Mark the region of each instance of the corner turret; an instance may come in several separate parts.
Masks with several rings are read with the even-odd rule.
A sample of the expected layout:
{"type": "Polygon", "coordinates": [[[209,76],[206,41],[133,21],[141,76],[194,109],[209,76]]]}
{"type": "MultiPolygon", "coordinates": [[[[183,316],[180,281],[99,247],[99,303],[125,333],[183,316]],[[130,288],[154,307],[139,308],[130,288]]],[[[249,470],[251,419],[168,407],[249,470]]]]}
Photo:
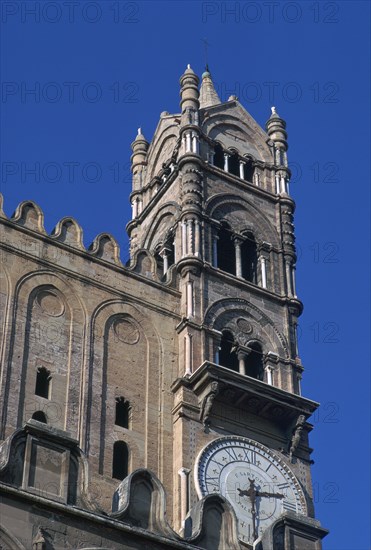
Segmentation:
{"type": "Polygon", "coordinates": [[[145,174],[147,163],[147,155],[149,144],[142,132],[141,128],[138,128],[138,133],[134,141],[132,142],[131,147],[133,151],[131,158],[131,170],[133,174],[132,187],[131,201],[133,212],[133,217],[135,217],[141,212],[142,199],[139,191],[143,188],[145,174]]]}
{"type": "Polygon", "coordinates": [[[189,109],[195,111],[199,110],[199,92],[198,87],[199,83],[199,79],[198,77],[191,68],[188,64],[187,68],[184,73],[180,78],[180,82],[181,88],[180,93],[181,99],[180,103],[181,109],[182,114],[189,109]]]}

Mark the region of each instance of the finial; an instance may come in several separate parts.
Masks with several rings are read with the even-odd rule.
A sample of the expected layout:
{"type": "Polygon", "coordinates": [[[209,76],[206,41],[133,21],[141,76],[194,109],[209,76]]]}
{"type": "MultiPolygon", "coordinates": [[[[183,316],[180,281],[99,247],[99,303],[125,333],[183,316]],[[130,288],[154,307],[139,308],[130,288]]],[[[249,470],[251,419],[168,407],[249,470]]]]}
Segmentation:
{"type": "Polygon", "coordinates": [[[187,69],[191,69],[191,65],[189,64],[187,64],[187,69]]]}
{"type": "Polygon", "coordinates": [[[138,130],[138,135],[141,135],[142,131],[141,127],[139,127],[138,130]]]}
{"type": "Polygon", "coordinates": [[[273,106],[271,108],[272,115],[274,114],[278,114],[276,112],[276,108],[277,107],[273,106]]]}

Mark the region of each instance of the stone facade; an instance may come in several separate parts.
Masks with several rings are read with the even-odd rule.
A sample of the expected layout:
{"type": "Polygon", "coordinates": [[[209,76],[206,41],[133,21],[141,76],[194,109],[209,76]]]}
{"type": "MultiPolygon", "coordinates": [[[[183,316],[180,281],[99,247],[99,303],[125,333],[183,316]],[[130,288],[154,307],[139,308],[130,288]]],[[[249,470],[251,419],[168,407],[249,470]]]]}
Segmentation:
{"type": "Polygon", "coordinates": [[[318,404],[301,396],[300,381],[303,369],[297,350],[296,322],[303,308],[295,293],[294,201],[289,197],[286,124],[273,109],[264,132],[233,95],[226,104],[219,101],[208,70],[203,75],[201,87],[190,66],[181,77],[181,114],[163,113],[150,145],[140,131],[132,145],[133,190],[130,197],[134,215],[126,227],[132,244],[129,265],[121,264],[117,242],[108,234],[100,234],[88,249],[83,248],[81,227],[71,218],[62,219],[49,236],[43,227],[43,212],[33,202],[23,202],[9,220],[0,208],[1,246],[1,426],[0,487],[2,494],[0,547],[21,549],[104,548],[183,548],[283,550],[318,550],[326,532],[314,518],[308,436],[312,427],[308,421],[318,404]],[[295,477],[305,500],[303,514],[289,509],[252,539],[244,539],[233,503],[219,493],[200,495],[195,477],[200,453],[208,444],[231,434],[270,448],[295,477]]]}

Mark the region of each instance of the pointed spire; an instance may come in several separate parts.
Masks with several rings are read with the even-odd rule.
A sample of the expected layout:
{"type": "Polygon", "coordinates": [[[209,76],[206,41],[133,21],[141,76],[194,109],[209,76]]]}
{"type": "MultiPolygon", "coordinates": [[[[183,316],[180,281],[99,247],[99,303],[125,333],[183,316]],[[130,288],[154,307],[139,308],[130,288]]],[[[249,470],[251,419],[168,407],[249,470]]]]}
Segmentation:
{"type": "Polygon", "coordinates": [[[187,68],[183,74],[180,78],[180,82],[181,88],[180,92],[181,98],[181,102],[180,102],[182,113],[186,112],[187,109],[198,110],[199,106],[199,89],[198,91],[199,80],[197,76],[194,72],[188,63],[187,68]]]}
{"type": "MultiPolygon", "coordinates": [[[[288,148],[287,140],[286,123],[279,115],[277,112],[276,107],[272,106],[271,109],[271,114],[266,124],[266,130],[270,138],[274,142],[276,149],[286,152],[288,148]]],[[[281,156],[278,164],[283,164],[281,156]]]]}
{"type": "Polygon", "coordinates": [[[145,165],[146,163],[147,152],[149,147],[149,144],[142,132],[142,128],[139,126],[135,140],[132,142],[131,146],[133,153],[131,157],[131,166],[133,173],[137,167],[145,165]]]}
{"type": "Polygon", "coordinates": [[[147,144],[147,141],[145,137],[142,132],[142,128],[140,126],[137,131],[137,135],[135,139],[136,143],[138,141],[145,141],[147,144]]]}
{"type": "Polygon", "coordinates": [[[276,110],[276,107],[274,106],[271,107],[271,112],[270,119],[274,118],[278,118],[279,119],[280,117],[276,110]]]}
{"type": "Polygon", "coordinates": [[[216,91],[210,74],[208,65],[206,65],[205,70],[202,76],[202,82],[200,90],[200,108],[210,107],[216,105],[221,104],[221,101],[216,91]]]}

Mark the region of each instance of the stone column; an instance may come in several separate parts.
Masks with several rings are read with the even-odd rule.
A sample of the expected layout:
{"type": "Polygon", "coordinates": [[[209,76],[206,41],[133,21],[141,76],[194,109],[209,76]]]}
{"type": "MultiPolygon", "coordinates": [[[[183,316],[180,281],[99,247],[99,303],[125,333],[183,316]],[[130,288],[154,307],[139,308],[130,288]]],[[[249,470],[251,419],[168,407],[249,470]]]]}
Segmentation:
{"type": "Polygon", "coordinates": [[[239,373],[243,375],[246,375],[246,363],[247,353],[244,351],[239,351],[237,352],[237,356],[239,363],[239,373]]]}
{"type": "Polygon", "coordinates": [[[188,255],[192,255],[194,253],[193,242],[193,221],[192,219],[188,219],[187,222],[187,251],[188,255]]]}
{"type": "Polygon", "coordinates": [[[245,162],[241,160],[239,162],[239,175],[240,173],[239,177],[242,179],[246,179],[244,177],[244,170],[245,162]]]}
{"type": "Polygon", "coordinates": [[[228,153],[224,153],[224,171],[229,172],[229,155],[228,153]]]}
{"type": "Polygon", "coordinates": [[[178,474],[180,477],[180,493],[181,501],[180,505],[182,526],[184,526],[184,522],[189,510],[189,475],[191,470],[183,467],[179,469],[178,474]]]}
{"type": "Polygon", "coordinates": [[[297,297],[296,292],[295,270],[295,266],[293,265],[291,265],[291,272],[292,290],[293,295],[295,298],[297,297]]]}
{"type": "Polygon", "coordinates": [[[192,149],[193,153],[198,154],[198,137],[196,133],[194,132],[192,132],[192,149]]]}
{"type": "Polygon", "coordinates": [[[281,192],[282,194],[286,194],[287,190],[286,192],[286,180],[284,176],[282,174],[280,178],[281,186],[281,192]]]}
{"type": "Polygon", "coordinates": [[[186,256],[187,254],[187,230],[186,223],[187,222],[183,221],[181,223],[181,229],[182,249],[182,257],[186,256]]]}
{"type": "Polygon", "coordinates": [[[186,152],[191,152],[191,134],[192,133],[188,132],[186,134],[186,152]]]}
{"type": "Polygon", "coordinates": [[[298,326],[296,320],[293,324],[294,336],[294,341],[295,351],[296,357],[298,354],[298,332],[297,328],[298,326]]]}
{"type": "Polygon", "coordinates": [[[165,248],[160,251],[160,254],[163,259],[163,274],[165,275],[167,272],[169,267],[168,262],[168,249],[165,248]]]}
{"type": "Polygon", "coordinates": [[[266,375],[266,380],[269,385],[273,385],[272,367],[270,365],[266,365],[265,367],[266,375]]]}
{"type": "Polygon", "coordinates": [[[236,268],[236,276],[240,278],[242,278],[242,266],[241,247],[241,241],[237,238],[234,239],[235,248],[236,268]]]}
{"type": "Polygon", "coordinates": [[[131,204],[132,208],[132,219],[135,219],[137,216],[137,206],[136,197],[131,204]]]}
{"type": "Polygon", "coordinates": [[[187,298],[187,317],[193,317],[194,312],[193,305],[194,300],[193,299],[193,282],[188,280],[187,285],[187,292],[186,296],[187,298]]]}
{"type": "Polygon", "coordinates": [[[274,385],[273,374],[274,371],[279,359],[278,355],[275,353],[270,351],[264,358],[264,364],[265,362],[264,370],[266,374],[266,383],[270,385],[274,385]]]}
{"type": "Polygon", "coordinates": [[[192,373],[192,338],[191,336],[188,332],[185,336],[185,376],[190,376],[192,373]]]}
{"type": "Polygon", "coordinates": [[[276,194],[280,194],[280,178],[277,174],[275,177],[275,184],[276,190],[276,194]]]}
{"type": "Polygon", "coordinates": [[[197,257],[201,257],[201,228],[199,220],[196,219],[195,222],[195,254],[197,257]]]}
{"type": "Polygon", "coordinates": [[[299,395],[302,395],[301,386],[301,381],[302,377],[301,374],[297,374],[297,378],[298,392],[299,395]]]}
{"type": "Polygon", "coordinates": [[[261,257],[261,270],[262,284],[262,288],[266,289],[267,287],[266,267],[266,259],[263,257],[261,257]]]}
{"type": "Polygon", "coordinates": [[[288,296],[292,296],[291,274],[291,265],[290,261],[286,258],[285,261],[286,280],[287,288],[287,294],[288,296]]]}
{"type": "Polygon", "coordinates": [[[219,237],[216,232],[215,230],[212,239],[212,266],[214,267],[218,267],[218,255],[217,244],[219,237]]]}

